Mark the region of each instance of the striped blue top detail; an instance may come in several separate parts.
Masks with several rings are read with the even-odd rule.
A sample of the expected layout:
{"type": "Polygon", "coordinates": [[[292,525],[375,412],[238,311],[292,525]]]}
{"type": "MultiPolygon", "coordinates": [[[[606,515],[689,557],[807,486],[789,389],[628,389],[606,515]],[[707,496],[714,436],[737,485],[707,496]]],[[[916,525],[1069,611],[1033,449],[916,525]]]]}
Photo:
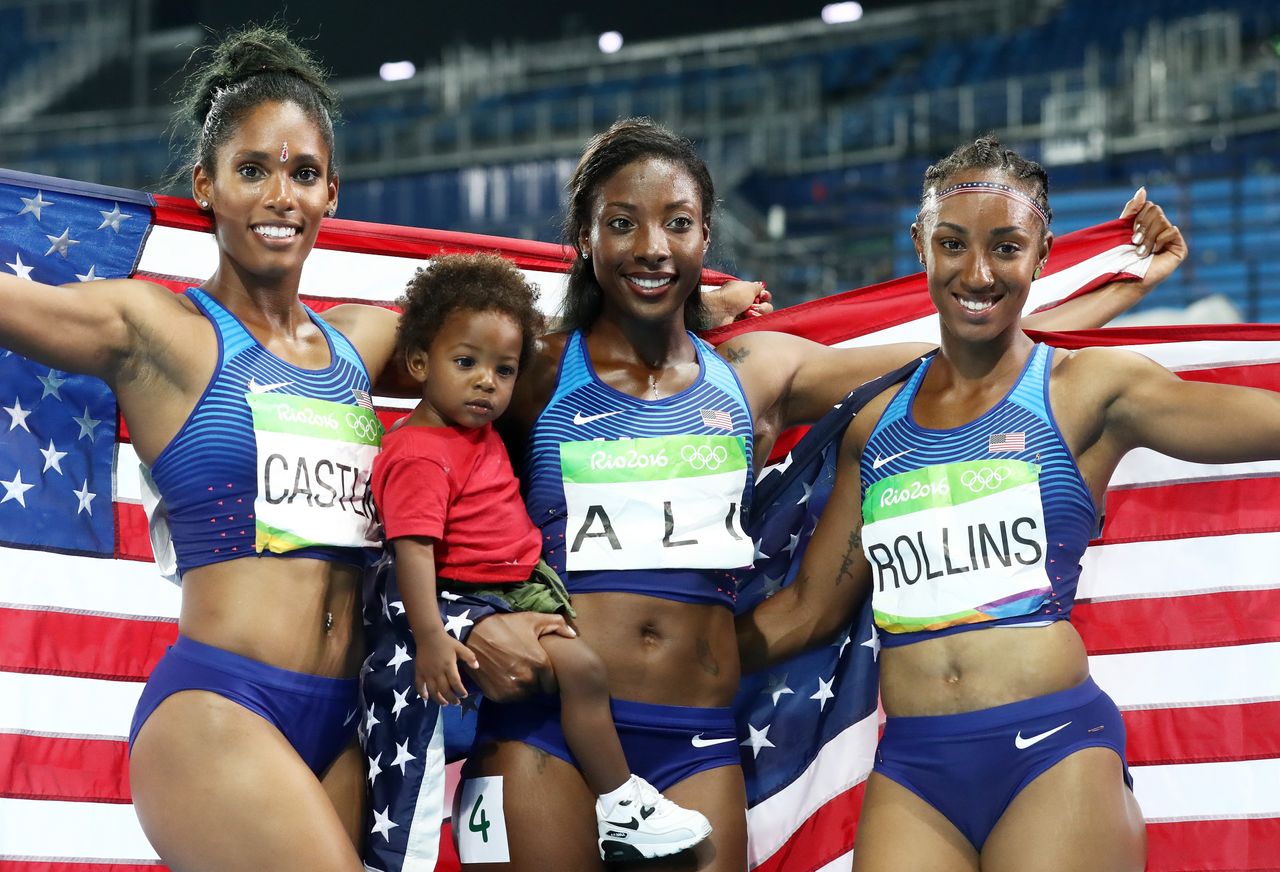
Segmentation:
{"type": "Polygon", "coordinates": [[[862,499],[873,484],[888,477],[934,465],[987,459],[996,456],[1033,463],[1040,467],[1040,491],[1048,547],[1045,568],[1053,592],[1042,608],[1033,613],[947,627],[940,630],[881,634],[881,645],[895,647],[945,635],[993,627],[1070,619],[1081,569],[1080,560],[1097,527],[1097,513],[1090,493],[1054,418],[1048,395],[1053,348],[1037,343],[1016,382],[1004,398],[972,422],[950,429],[928,429],[916,424],[910,410],[934,357],[930,355],[889,403],[866,444],[860,463],[862,499]],[[1025,434],[1024,450],[991,452],[990,439],[994,434],[1025,434]]]}
{"type": "Polygon", "coordinates": [[[566,572],[565,540],[567,512],[560,452],[560,443],[683,435],[736,436],[744,441],[748,470],[739,516],[745,526],[752,490],[752,453],[754,432],[750,409],[735,372],[709,345],[691,333],[701,372],[692,385],[675,395],[654,400],[639,399],[609,386],[598,377],[590,360],[585,336],[577,330],[566,339],[553,395],[530,433],[524,475],[526,506],[530,516],[543,532],[543,557],[564,579],[570,592],[626,592],[691,603],[732,606],[737,596],[735,571],[698,569],[659,569],[566,572]],[[709,425],[703,411],[728,412],[731,429],[709,425]]]}
{"type": "MultiPolygon", "coordinates": [[[[259,343],[237,317],[203,290],[190,288],[184,293],[214,326],[218,342],[218,359],[210,382],[186,421],[149,470],[163,504],[152,519],[153,537],[158,526],[167,523],[180,574],[199,566],[255,555],[256,443],[252,415],[245,397],[251,381],[260,386],[287,385],[286,393],[356,406],[355,390],[369,392],[372,383],[362,359],[348,339],[308,308],[306,313],[326,337],[330,355],[329,366],[316,370],[300,368],[277,357],[259,343]]],[[[360,566],[366,561],[363,548],[299,548],[279,556],[321,558],[360,566]]]]}

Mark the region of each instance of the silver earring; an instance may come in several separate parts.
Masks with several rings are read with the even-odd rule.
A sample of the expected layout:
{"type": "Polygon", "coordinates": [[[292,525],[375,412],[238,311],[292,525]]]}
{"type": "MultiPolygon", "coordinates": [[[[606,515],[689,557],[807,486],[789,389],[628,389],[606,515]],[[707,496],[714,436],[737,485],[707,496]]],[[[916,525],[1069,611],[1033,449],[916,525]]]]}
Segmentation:
{"type": "Polygon", "coordinates": [[[336,209],[332,208],[328,208],[325,212],[325,216],[332,218],[336,213],[336,209]]]}
{"type": "Polygon", "coordinates": [[[206,200],[201,200],[199,203],[201,209],[205,210],[209,210],[209,202],[206,200]]]}
{"type": "Polygon", "coordinates": [[[590,260],[590,253],[586,251],[585,251],[581,253],[581,255],[584,260],[590,260]]]}

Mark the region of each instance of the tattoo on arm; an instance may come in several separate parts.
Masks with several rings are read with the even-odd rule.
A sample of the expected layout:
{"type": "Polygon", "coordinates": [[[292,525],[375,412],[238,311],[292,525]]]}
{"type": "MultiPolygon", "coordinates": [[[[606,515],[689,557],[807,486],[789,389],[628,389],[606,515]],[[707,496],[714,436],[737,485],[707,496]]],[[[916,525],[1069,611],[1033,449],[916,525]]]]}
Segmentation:
{"type": "Polygon", "coordinates": [[[697,639],[696,647],[698,660],[703,671],[710,675],[715,676],[719,675],[720,669],[719,665],[712,652],[709,642],[705,639],[697,639]]]}
{"type": "Polygon", "coordinates": [[[861,551],[861,531],[860,527],[850,533],[847,549],[841,560],[841,564],[836,577],[836,587],[846,580],[853,580],[852,570],[855,562],[855,555],[861,551]]]}
{"type": "Polygon", "coordinates": [[[746,359],[750,355],[750,350],[746,348],[736,347],[727,347],[725,350],[725,359],[732,365],[736,366],[746,359]]]}

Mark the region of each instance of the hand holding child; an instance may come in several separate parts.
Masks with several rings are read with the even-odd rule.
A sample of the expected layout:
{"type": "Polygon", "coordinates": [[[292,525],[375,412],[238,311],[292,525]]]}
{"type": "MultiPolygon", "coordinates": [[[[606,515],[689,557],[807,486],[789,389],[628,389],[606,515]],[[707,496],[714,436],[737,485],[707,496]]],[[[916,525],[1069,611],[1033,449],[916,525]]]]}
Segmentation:
{"type": "Polygon", "coordinates": [[[456,704],[469,695],[463,683],[458,666],[459,660],[473,669],[478,668],[478,662],[475,656],[464,644],[448,635],[442,628],[441,632],[425,634],[426,638],[419,640],[415,668],[415,680],[418,691],[423,698],[444,705],[456,704]]]}

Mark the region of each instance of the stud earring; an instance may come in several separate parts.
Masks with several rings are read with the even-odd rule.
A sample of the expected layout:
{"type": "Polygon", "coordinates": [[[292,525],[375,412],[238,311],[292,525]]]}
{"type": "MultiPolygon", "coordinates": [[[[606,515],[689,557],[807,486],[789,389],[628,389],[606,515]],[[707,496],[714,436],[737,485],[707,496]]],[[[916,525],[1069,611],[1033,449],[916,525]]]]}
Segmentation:
{"type": "Polygon", "coordinates": [[[209,202],[206,200],[199,201],[199,205],[202,210],[209,210],[209,202]]]}
{"type": "Polygon", "coordinates": [[[1041,266],[1037,266],[1033,273],[1033,281],[1038,280],[1041,274],[1042,268],[1041,266]]]}
{"type": "Polygon", "coordinates": [[[580,253],[584,260],[589,261],[590,259],[590,251],[584,251],[580,253]]]}
{"type": "Polygon", "coordinates": [[[325,210],[325,216],[330,218],[334,217],[336,213],[336,209],[332,207],[325,210]]]}

